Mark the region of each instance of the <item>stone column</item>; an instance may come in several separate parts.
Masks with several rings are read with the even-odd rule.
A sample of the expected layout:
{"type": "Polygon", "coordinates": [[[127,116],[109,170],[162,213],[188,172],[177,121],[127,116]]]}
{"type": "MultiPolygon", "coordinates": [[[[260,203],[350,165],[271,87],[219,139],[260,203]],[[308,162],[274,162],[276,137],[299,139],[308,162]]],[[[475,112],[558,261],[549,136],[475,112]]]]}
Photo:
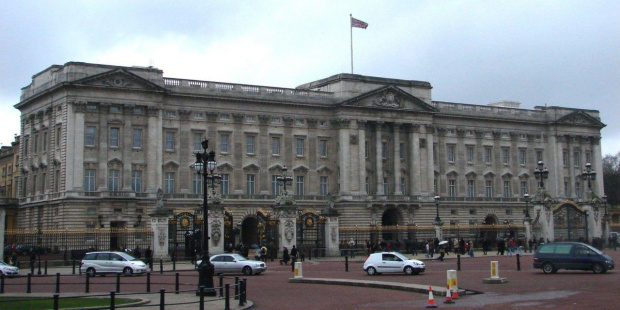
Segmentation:
{"type": "Polygon", "coordinates": [[[400,151],[401,153],[400,146],[400,131],[402,124],[396,122],[393,127],[394,133],[394,175],[394,195],[402,195],[401,186],[401,164],[400,151]]]}
{"type": "Polygon", "coordinates": [[[376,195],[379,196],[383,195],[387,195],[387,193],[384,193],[383,178],[383,169],[382,136],[382,130],[383,122],[375,122],[376,144],[376,156],[375,160],[376,166],[376,183],[377,181],[376,188],[376,195]]]}
{"type": "Polygon", "coordinates": [[[358,164],[355,168],[359,170],[359,195],[364,196],[368,195],[366,188],[366,179],[367,175],[366,168],[366,126],[367,120],[357,120],[358,131],[359,141],[358,164]]]}
{"type": "Polygon", "coordinates": [[[410,188],[409,196],[416,196],[421,194],[422,173],[421,172],[420,158],[419,131],[419,125],[412,125],[411,128],[409,138],[410,151],[409,158],[410,163],[409,166],[409,190],[410,188]]]}
{"type": "Polygon", "coordinates": [[[291,246],[296,244],[296,224],[297,216],[296,207],[293,205],[282,205],[274,207],[274,211],[278,216],[279,220],[278,235],[280,248],[287,247],[289,250],[293,247],[291,246]]]}
{"type": "Polygon", "coordinates": [[[153,259],[169,259],[169,255],[168,251],[169,247],[168,230],[169,226],[168,222],[168,218],[171,212],[167,210],[160,208],[156,208],[154,213],[148,215],[151,217],[151,227],[153,231],[152,247],[153,251],[153,259]]]}
{"type": "Polygon", "coordinates": [[[339,147],[339,151],[338,158],[340,170],[340,191],[339,195],[344,196],[350,195],[350,187],[349,183],[351,170],[350,145],[349,138],[350,140],[350,132],[349,128],[351,120],[347,119],[340,119],[339,121],[338,136],[340,149],[339,147]]]}
{"type": "Polygon", "coordinates": [[[434,176],[434,150],[433,152],[434,144],[434,129],[430,124],[425,126],[426,131],[426,135],[427,161],[427,192],[429,197],[433,197],[435,194],[439,194],[440,188],[438,183],[438,193],[433,193],[434,190],[433,186],[435,177],[434,176]]]}
{"type": "Polygon", "coordinates": [[[269,195],[270,193],[269,188],[271,180],[269,178],[269,171],[264,167],[268,167],[269,160],[271,157],[271,143],[269,133],[269,124],[271,120],[271,116],[267,115],[258,115],[259,125],[259,133],[256,141],[256,145],[258,165],[261,169],[258,175],[258,187],[259,185],[258,193],[261,195],[269,195]]]}
{"type": "Polygon", "coordinates": [[[245,172],[243,169],[244,147],[246,140],[243,130],[243,121],[246,115],[239,113],[233,113],[233,126],[234,130],[230,139],[230,143],[232,158],[231,156],[233,166],[236,171],[232,176],[232,187],[235,191],[233,193],[237,195],[245,193],[245,183],[244,185],[245,172]]]}
{"type": "MultiPolygon", "coordinates": [[[[600,140],[600,136],[596,137],[590,137],[592,149],[591,155],[592,161],[592,167],[597,174],[597,177],[593,185],[595,194],[599,197],[603,197],[604,193],[603,171],[602,160],[603,157],[601,151],[600,140]]],[[[609,236],[606,234],[605,239],[609,236]]]]}
{"type": "Polygon", "coordinates": [[[443,224],[443,222],[438,222],[440,223],[434,222],[434,226],[436,235],[436,238],[441,241],[443,236],[442,228],[443,224]]]}
{"type": "Polygon", "coordinates": [[[554,234],[553,217],[553,213],[550,206],[545,205],[539,201],[535,201],[533,204],[534,215],[540,213],[539,224],[541,228],[539,237],[542,237],[545,243],[548,239],[551,243],[555,239],[554,234]]]}
{"type": "Polygon", "coordinates": [[[339,216],[338,212],[334,209],[325,209],[322,213],[326,220],[325,224],[325,228],[326,236],[325,235],[327,251],[326,256],[340,256],[339,249],[339,216]]]}
{"type": "MultiPolygon", "coordinates": [[[[5,227],[6,215],[6,210],[4,206],[0,206],[0,249],[4,249],[5,245],[4,246],[5,235],[6,225],[5,227]]],[[[4,261],[4,250],[3,250],[1,251],[0,252],[0,261],[4,261]]]]}
{"type": "Polygon", "coordinates": [[[146,191],[153,193],[158,189],[163,187],[162,169],[163,161],[163,149],[161,145],[163,141],[162,132],[162,118],[161,109],[158,107],[147,107],[147,113],[148,121],[146,131],[146,135],[147,139],[145,140],[146,150],[146,161],[147,165],[146,174],[146,191]]]}
{"type": "Polygon", "coordinates": [[[208,214],[208,229],[207,236],[209,236],[209,254],[212,255],[224,253],[224,211],[223,207],[220,203],[221,199],[217,196],[209,189],[210,193],[209,197],[208,214]]]}

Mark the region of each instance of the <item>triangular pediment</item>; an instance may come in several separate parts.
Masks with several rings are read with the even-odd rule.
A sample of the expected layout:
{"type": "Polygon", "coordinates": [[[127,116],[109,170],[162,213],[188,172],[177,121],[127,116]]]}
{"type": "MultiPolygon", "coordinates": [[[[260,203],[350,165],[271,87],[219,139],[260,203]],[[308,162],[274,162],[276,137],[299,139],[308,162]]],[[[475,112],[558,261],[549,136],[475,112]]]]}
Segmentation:
{"type": "Polygon", "coordinates": [[[340,106],[346,106],[379,109],[400,110],[424,112],[439,112],[436,108],[428,104],[422,100],[412,95],[393,85],[387,85],[341,102],[340,106]]]}
{"type": "Polygon", "coordinates": [[[87,77],[74,82],[71,84],[78,86],[85,86],[121,89],[134,90],[153,91],[164,92],[166,89],[124,69],[118,69],[110,71],[87,77]]]}
{"type": "Polygon", "coordinates": [[[564,124],[574,126],[592,126],[600,128],[607,126],[598,119],[591,116],[583,111],[575,111],[564,116],[558,119],[555,123],[558,124],[564,124]]]}

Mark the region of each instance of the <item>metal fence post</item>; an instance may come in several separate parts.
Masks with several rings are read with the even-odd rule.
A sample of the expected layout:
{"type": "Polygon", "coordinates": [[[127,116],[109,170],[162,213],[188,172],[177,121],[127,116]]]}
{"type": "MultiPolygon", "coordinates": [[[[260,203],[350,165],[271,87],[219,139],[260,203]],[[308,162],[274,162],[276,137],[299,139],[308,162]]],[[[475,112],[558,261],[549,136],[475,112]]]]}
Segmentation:
{"type": "Polygon", "coordinates": [[[116,292],[112,291],[110,293],[110,309],[113,310],[115,309],[115,293],[116,292]]]}
{"type": "Polygon", "coordinates": [[[60,273],[56,273],[56,280],[55,293],[57,293],[57,295],[60,291],[60,273]]]}
{"type": "Polygon", "coordinates": [[[459,254],[457,254],[457,271],[461,271],[461,255],[459,254]]]}
{"type": "Polygon", "coordinates": [[[160,274],[163,274],[163,259],[160,259],[160,274]]]}
{"type": "Polygon", "coordinates": [[[72,260],[72,274],[75,275],[75,265],[76,261],[74,260],[72,260]]]}
{"type": "Polygon", "coordinates": [[[165,310],[165,289],[160,289],[160,310],[165,310]]]}
{"type": "Polygon", "coordinates": [[[48,273],[48,263],[47,258],[44,262],[44,275],[47,275],[48,273]]]}
{"type": "Polygon", "coordinates": [[[349,267],[348,256],[349,255],[345,256],[345,272],[348,272],[349,271],[349,267]]]}
{"type": "Polygon", "coordinates": [[[120,273],[117,273],[116,276],[116,292],[120,293],[121,292],[120,285],[120,273]]]}
{"type": "Polygon", "coordinates": [[[85,293],[89,293],[89,289],[90,283],[89,285],[90,278],[90,274],[88,273],[86,273],[86,278],[85,289],[85,293]]]}
{"type": "Polygon", "coordinates": [[[27,293],[31,293],[31,281],[32,275],[30,272],[27,276],[27,293]]]}
{"type": "Polygon", "coordinates": [[[151,275],[149,271],[146,276],[146,292],[149,293],[150,293],[151,289],[150,285],[151,279],[151,275]]]}

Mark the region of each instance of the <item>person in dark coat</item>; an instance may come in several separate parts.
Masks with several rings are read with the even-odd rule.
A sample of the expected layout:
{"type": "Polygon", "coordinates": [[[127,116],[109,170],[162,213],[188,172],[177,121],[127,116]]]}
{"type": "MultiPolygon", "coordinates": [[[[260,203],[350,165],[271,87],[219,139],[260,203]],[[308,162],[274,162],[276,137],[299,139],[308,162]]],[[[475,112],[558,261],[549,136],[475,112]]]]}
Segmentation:
{"type": "Polygon", "coordinates": [[[145,258],[150,269],[152,270],[153,268],[153,262],[152,255],[152,251],[150,246],[149,245],[145,251],[145,258]]]}
{"type": "Polygon", "coordinates": [[[290,260],[289,252],[287,248],[285,247],[283,247],[282,260],[280,260],[280,264],[283,265],[287,265],[289,260],[290,260]]]}
{"type": "Polygon", "coordinates": [[[133,256],[139,259],[141,258],[141,251],[139,246],[136,246],[136,247],[133,252],[133,256]]]}
{"type": "Polygon", "coordinates": [[[463,238],[461,238],[459,242],[459,247],[460,253],[461,255],[465,254],[465,242],[463,238]]]}
{"type": "Polygon", "coordinates": [[[298,251],[295,245],[293,245],[291,251],[290,250],[291,264],[293,264],[294,265],[297,259],[298,253],[298,251]]]}

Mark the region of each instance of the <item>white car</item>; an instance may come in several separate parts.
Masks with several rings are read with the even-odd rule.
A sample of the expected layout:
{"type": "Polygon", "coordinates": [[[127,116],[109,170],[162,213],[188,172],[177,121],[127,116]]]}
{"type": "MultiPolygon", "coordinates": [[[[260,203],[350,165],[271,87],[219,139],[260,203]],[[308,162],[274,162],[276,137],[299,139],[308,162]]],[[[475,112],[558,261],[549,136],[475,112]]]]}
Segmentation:
{"type": "MultiPolygon", "coordinates": [[[[211,263],[214,265],[214,274],[239,274],[250,275],[255,274],[257,275],[265,271],[267,268],[265,263],[261,261],[249,260],[241,255],[237,254],[218,254],[220,255],[215,255],[210,258],[211,263]]],[[[196,269],[201,264],[202,260],[198,260],[196,263],[196,269]]]]}
{"type": "Polygon", "coordinates": [[[363,266],[368,275],[374,275],[384,273],[398,273],[403,272],[408,275],[416,275],[425,271],[425,266],[424,262],[415,259],[411,259],[398,252],[382,252],[371,254],[366,260],[363,266]]]}
{"type": "Polygon", "coordinates": [[[19,268],[11,265],[7,264],[0,260],[0,275],[11,276],[15,276],[19,275],[19,268]]]}
{"type": "Polygon", "coordinates": [[[125,275],[139,274],[147,272],[147,267],[144,262],[124,252],[117,252],[104,251],[100,252],[90,252],[85,255],[80,264],[80,272],[89,274],[91,276],[95,276],[96,274],[115,273],[122,273],[125,275]]]}

